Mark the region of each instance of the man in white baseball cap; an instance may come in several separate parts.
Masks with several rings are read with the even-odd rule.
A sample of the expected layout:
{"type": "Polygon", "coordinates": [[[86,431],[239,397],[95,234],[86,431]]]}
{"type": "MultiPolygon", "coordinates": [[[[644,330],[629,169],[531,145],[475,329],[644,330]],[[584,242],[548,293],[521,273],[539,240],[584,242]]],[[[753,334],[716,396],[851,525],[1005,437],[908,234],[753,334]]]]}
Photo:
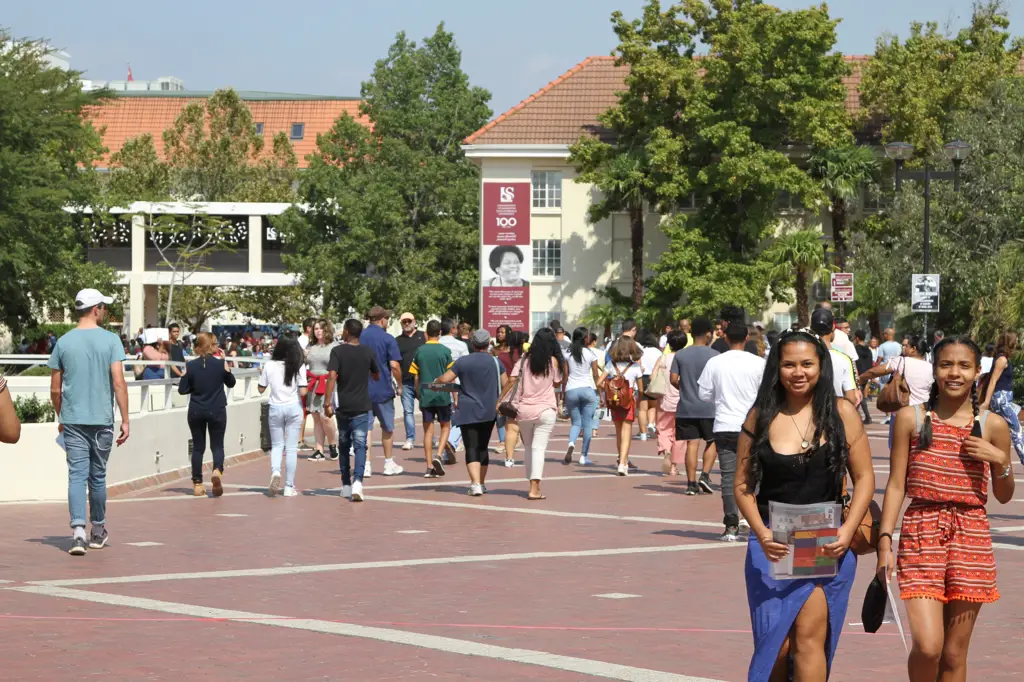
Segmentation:
{"type": "Polygon", "coordinates": [[[58,429],[63,435],[69,474],[68,499],[73,538],[69,553],[78,557],[87,553],[87,548],[101,549],[107,545],[106,517],[106,465],[115,440],[113,410],[115,399],[121,416],[120,433],[116,440],[118,446],[129,438],[128,399],[123,367],[125,355],[120,338],[101,326],[114,299],[94,289],[84,289],[75,296],[75,308],[79,316],[78,326],[58,339],[47,363],[51,371],[50,398],[60,420],[58,429]],[[87,500],[92,524],[91,536],[87,541],[85,532],[87,500]]]}

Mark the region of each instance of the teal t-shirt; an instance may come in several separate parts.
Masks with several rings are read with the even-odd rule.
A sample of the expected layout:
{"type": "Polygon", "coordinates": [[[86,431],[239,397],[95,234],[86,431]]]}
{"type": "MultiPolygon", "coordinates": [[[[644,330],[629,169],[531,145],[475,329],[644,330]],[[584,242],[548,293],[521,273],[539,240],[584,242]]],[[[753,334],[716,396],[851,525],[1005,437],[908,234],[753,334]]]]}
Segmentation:
{"type": "Polygon", "coordinates": [[[60,421],[65,424],[102,426],[113,425],[114,390],[110,364],[123,361],[125,357],[123,346],[118,336],[102,328],[82,329],[75,328],[58,339],[47,364],[52,369],[62,371],[62,401],[60,421]]]}

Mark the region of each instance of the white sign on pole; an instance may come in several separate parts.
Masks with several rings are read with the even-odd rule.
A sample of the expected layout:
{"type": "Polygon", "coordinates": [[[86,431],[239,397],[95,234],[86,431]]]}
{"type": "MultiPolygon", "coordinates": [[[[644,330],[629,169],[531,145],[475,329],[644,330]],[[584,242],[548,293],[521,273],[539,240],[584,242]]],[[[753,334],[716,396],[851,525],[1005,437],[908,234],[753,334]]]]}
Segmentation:
{"type": "Polygon", "coordinates": [[[831,276],[831,295],[830,300],[834,303],[852,303],[854,300],[854,277],[853,273],[833,273],[831,276]]]}
{"type": "Polygon", "coordinates": [[[912,282],[911,311],[917,313],[938,313],[940,309],[940,274],[913,274],[912,282]]]}

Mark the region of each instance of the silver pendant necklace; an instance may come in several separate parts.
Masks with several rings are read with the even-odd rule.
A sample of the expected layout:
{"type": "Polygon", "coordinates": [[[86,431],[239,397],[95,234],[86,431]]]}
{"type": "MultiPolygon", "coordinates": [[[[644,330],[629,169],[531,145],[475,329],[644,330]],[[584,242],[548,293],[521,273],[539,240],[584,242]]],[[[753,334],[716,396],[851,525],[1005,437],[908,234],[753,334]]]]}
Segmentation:
{"type": "Polygon", "coordinates": [[[807,432],[809,428],[813,423],[813,415],[810,421],[807,428],[801,430],[796,421],[795,416],[791,414],[790,416],[798,433],[802,435],[801,446],[802,450],[806,451],[811,446],[807,436],[807,432]]]}

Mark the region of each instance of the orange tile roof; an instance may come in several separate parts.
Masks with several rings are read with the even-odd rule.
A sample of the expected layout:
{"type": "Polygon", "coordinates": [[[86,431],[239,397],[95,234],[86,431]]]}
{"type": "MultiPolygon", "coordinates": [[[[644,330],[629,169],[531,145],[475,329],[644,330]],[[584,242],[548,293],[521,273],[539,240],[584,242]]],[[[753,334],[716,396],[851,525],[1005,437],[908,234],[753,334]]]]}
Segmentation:
{"type": "MultiPolygon", "coordinates": [[[[599,114],[618,103],[617,93],[625,89],[626,66],[616,66],[614,56],[593,56],[586,59],[467,138],[466,144],[573,144],[585,130],[604,138],[608,136],[596,118],[599,114]]],[[[858,90],[861,78],[861,66],[870,58],[866,56],[847,56],[853,72],[842,80],[847,89],[846,107],[852,114],[860,111],[860,98],[858,90]]]]}
{"type": "MultiPolygon", "coordinates": [[[[103,143],[110,150],[102,162],[107,164],[110,155],[119,150],[128,139],[147,133],[152,134],[157,152],[162,157],[164,153],[163,131],[172,126],[176,118],[189,103],[206,99],[200,95],[192,97],[185,93],[177,96],[118,96],[91,110],[87,115],[97,129],[105,128],[103,143]]],[[[320,99],[298,96],[294,99],[265,98],[245,101],[252,113],[254,123],[263,123],[264,150],[269,150],[272,138],[278,132],[290,133],[292,123],[304,123],[304,139],[292,141],[300,168],[308,167],[306,156],[315,151],[317,134],[328,132],[337,118],[345,111],[358,119],[359,99],[324,98],[320,99]]]]}

